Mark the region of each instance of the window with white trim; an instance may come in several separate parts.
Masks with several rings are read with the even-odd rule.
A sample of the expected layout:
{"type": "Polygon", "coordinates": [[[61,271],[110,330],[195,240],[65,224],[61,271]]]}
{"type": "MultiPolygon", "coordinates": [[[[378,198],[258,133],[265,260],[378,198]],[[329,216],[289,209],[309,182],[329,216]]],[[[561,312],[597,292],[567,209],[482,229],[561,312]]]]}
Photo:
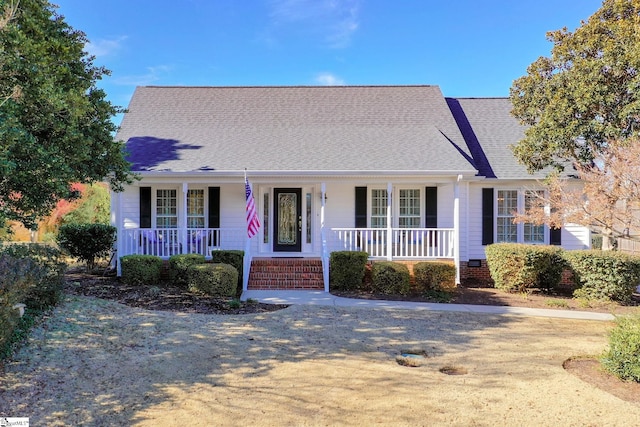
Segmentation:
{"type": "Polygon", "coordinates": [[[189,189],[187,192],[187,228],[205,228],[205,208],[204,189],[189,189]]]}
{"type": "MultiPolygon", "coordinates": [[[[545,229],[544,225],[536,225],[532,223],[523,223],[523,237],[524,243],[541,244],[545,244],[545,229]]],[[[524,201],[524,207],[526,211],[538,205],[538,201],[544,197],[544,191],[540,190],[532,191],[530,190],[525,192],[524,201]]]]}
{"type": "Polygon", "coordinates": [[[518,204],[518,192],[515,190],[498,190],[497,195],[497,242],[517,242],[517,224],[513,223],[514,217],[514,212],[517,212],[518,204]]]}
{"type": "Polygon", "coordinates": [[[371,228],[387,228],[387,189],[371,189],[371,228]]]}
{"type": "Polygon", "coordinates": [[[178,221],[177,212],[177,191],[168,189],[158,189],[156,192],[156,228],[177,228],[178,221]]]}
{"type": "Polygon", "coordinates": [[[496,204],[496,242],[524,243],[533,244],[546,244],[546,227],[543,225],[536,225],[532,223],[514,223],[515,213],[522,212],[534,206],[539,198],[544,196],[543,190],[498,190],[496,204]]]}
{"type": "Polygon", "coordinates": [[[421,224],[421,215],[420,208],[421,204],[420,199],[420,189],[399,189],[399,205],[398,228],[419,228],[421,224]]]}

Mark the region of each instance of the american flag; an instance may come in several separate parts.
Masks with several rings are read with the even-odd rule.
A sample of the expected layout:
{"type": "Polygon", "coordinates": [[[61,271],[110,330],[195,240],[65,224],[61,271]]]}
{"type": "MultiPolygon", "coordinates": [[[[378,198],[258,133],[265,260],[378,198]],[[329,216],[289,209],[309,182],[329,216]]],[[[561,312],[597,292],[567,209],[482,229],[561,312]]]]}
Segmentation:
{"type": "Polygon", "coordinates": [[[256,209],[253,194],[247,178],[245,177],[245,184],[246,206],[247,232],[248,237],[251,238],[256,235],[260,227],[260,221],[259,223],[258,213],[256,209]]]}

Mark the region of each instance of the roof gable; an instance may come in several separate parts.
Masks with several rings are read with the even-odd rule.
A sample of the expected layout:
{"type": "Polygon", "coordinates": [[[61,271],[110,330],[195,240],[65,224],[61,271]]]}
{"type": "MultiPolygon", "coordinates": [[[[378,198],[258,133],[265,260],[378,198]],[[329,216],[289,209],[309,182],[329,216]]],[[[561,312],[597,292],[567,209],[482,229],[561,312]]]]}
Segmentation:
{"type": "Polygon", "coordinates": [[[512,179],[542,179],[549,173],[548,168],[530,175],[525,166],[519,163],[510,148],[524,138],[526,127],[520,124],[518,120],[511,115],[512,105],[509,98],[446,98],[448,104],[473,156],[480,175],[489,178],[512,179]]]}

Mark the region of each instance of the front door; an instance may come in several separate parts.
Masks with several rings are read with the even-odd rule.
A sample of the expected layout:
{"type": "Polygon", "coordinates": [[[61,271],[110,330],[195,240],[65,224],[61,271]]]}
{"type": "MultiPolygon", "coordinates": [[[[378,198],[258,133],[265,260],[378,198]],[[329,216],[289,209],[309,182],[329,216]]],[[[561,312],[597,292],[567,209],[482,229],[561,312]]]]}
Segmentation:
{"type": "Polygon", "coordinates": [[[273,250],[277,252],[301,252],[302,224],[302,204],[301,195],[302,193],[300,188],[274,188],[274,218],[273,231],[275,235],[273,240],[274,244],[273,250]]]}

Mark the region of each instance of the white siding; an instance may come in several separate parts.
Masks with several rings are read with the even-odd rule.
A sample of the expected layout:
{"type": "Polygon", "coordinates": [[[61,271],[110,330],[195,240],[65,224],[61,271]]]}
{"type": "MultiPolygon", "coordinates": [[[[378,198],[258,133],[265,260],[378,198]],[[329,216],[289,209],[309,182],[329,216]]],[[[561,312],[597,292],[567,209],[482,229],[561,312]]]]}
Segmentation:
{"type": "MultiPolygon", "coordinates": [[[[528,181],[494,182],[490,184],[486,182],[480,184],[470,183],[469,198],[469,206],[468,217],[469,227],[466,233],[466,237],[468,244],[468,249],[467,258],[463,258],[461,253],[461,260],[476,259],[485,259],[485,252],[482,243],[482,188],[494,188],[494,190],[505,189],[527,189],[536,188],[535,182],[528,181]]],[[[562,244],[562,248],[569,250],[580,249],[585,249],[590,247],[590,233],[588,229],[582,226],[571,224],[563,226],[561,236],[562,244]]],[[[548,229],[544,232],[548,234],[548,229]]]]}
{"type": "Polygon", "coordinates": [[[137,228],[140,226],[139,221],[140,216],[139,211],[139,202],[140,198],[139,193],[139,187],[126,187],[124,192],[121,193],[120,198],[122,203],[121,210],[123,228],[137,228]]]}
{"type": "Polygon", "coordinates": [[[589,249],[591,246],[591,234],[588,228],[574,224],[566,224],[561,231],[562,248],[569,250],[574,250],[589,249]]]}

